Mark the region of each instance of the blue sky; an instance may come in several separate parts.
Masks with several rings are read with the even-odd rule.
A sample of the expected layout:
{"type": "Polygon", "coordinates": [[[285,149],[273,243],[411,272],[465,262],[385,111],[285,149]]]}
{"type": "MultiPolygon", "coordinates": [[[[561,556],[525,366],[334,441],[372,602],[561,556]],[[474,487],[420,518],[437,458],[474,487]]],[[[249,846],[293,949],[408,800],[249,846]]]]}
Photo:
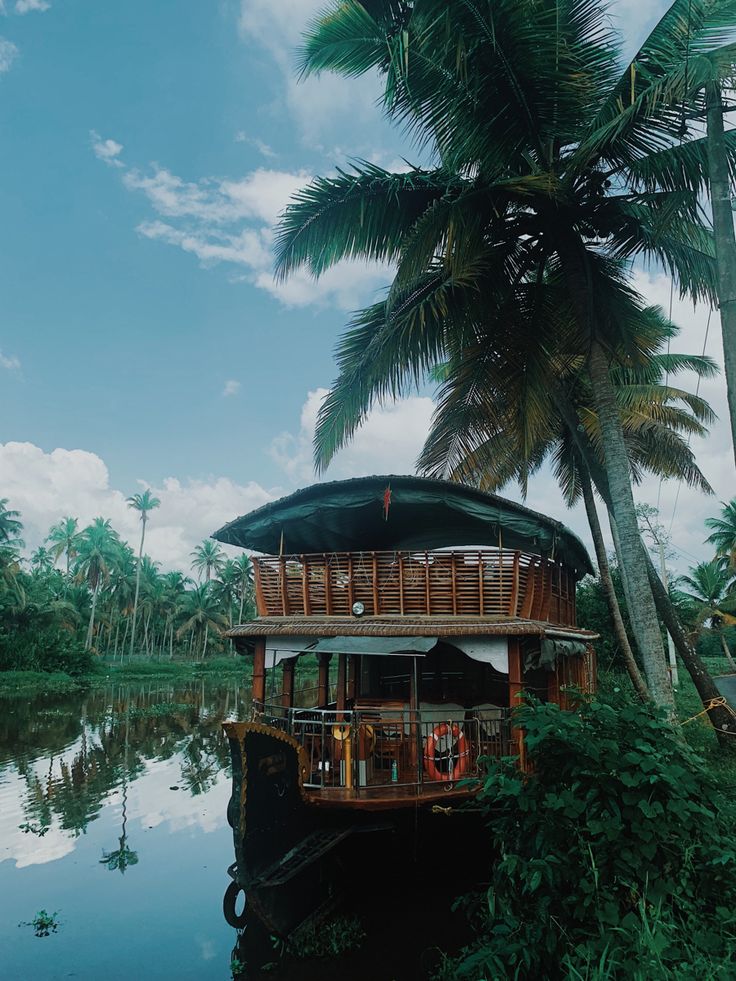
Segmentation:
{"type": "MultiPolygon", "coordinates": [[[[0,244],[0,493],[22,510],[34,545],[60,514],[109,515],[126,536],[137,530],[123,499],[146,484],[160,492],[163,504],[151,525],[150,551],[166,565],[184,564],[191,545],[223,521],[311,479],[309,443],[320,398],[333,378],[332,348],[349,311],[370,300],[388,276],[380,267],[342,266],[317,285],[303,276],[278,287],[269,274],[272,223],[294,189],[356,156],[391,167],[416,156],[379,117],[376,82],[328,77],[298,85],[292,52],[307,21],[323,4],[314,0],[167,0],[94,3],[90,0],[5,0],[0,18],[0,244]]],[[[410,469],[431,415],[431,400],[423,393],[377,413],[327,476],[410,469]]],[[[542,476],[529,501],[585,531],[581,516],[567,515],[549,477],[542,476]]],[[[630,32],[647,27],[664,5],[628,1],[615,7],[630,32]]],[[[701,345],[705,313],[683,310],[683,349],[701,345]]],[[[648,276],[641,285],[661,303],[670,289],[663,276],[648,276]]],[[[701,531],[684,527],[676,531],[692,552],[701,531]]],[[[664,488],[665,506],[673,505],[677,488],[664,488]]],[[[719,476],[720,441],[712,451],[719,476]]],[[[659,489],[644,488],[650,502],[659,489]]]]}

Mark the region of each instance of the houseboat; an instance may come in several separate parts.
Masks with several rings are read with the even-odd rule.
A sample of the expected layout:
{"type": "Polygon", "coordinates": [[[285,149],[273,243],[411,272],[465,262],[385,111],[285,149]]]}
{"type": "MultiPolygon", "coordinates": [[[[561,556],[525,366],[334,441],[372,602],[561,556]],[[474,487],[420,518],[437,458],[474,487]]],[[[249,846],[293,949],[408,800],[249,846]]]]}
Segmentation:
{"type": "Polygon", "coordinates": [[[355,832],[395,826],[406,814],[445,814],[475,793],[482,759],[523,753],[519,732],[512,727],[511,713],[522,689],[565,706],[569,688],[591,691],[595,685],[594,634],[576,625],[576,581],[593,570],[583,543],[561,523],[508,500],[460,484],[416,477],[389,475],[315,484],[236,519],[214,533],[215,540],[252,550],[257,619],[233,627],[227,634],[252,664],[252,720],[225,725],[233,762],[233,791],[228,816],[235,833],[238,872],[252,883],[280,883],[293,876],[355,832]]]}

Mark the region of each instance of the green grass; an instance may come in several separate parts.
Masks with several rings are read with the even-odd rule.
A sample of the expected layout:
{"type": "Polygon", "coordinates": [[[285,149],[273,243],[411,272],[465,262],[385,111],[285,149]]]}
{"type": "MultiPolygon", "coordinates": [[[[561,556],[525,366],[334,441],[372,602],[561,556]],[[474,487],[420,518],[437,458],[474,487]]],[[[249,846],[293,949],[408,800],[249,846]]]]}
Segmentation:
{"type": "Polygon", "coordinates": [[[250,674],[250,663],[243,658],[221,657],[202,662],[190,661],[149,661],[137,660],[130,663],[114,664],[100,663],[94,671],[74,678],[64,672],[0,671],[0,698],[48,692],[61,694],[103,686],[110,681],[124,682],[145,679],[187,679],[205,677],[212,680],[220,678],[247,680],[250,674]]]}

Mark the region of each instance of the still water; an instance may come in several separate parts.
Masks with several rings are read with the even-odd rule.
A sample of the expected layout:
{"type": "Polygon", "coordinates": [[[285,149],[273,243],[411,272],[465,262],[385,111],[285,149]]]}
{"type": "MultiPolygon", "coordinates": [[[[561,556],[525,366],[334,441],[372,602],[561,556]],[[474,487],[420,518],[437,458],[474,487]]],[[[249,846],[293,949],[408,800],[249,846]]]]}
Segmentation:
{"type": "MultiPolygon", "coordinates": [[[[0,700],[0,980],[39,981],[72,978],[94,981],[125,979],[229,981],[233,952],[243,964],[246,981],[333,981],[418,981],[429,977],[437,963],[438,943],[447,950],[457,938],[450,909],[459,887],[439,882],[431,860],[398,873],[395,861],[376,871],[372,890],[364,879],[351,892],[366,937],[360,949],[333,960],[296,961],[284,956],[262,929],[234,930],[224,919],[222,902],[234,856],[232,833],[225,817],[231,781],[228,745],[221,732],[223,721],[247,718],[249,708],[236,684],[145,682],[68,695],[0,700]],[[42,909],[56,917],[58,929],[38,938],[31,922],[42,909]]],[[[458,847],[448,824],[447,854],[458,847]]]]}
{"type": "Polygon", "coordinates": [[[65,978],[92,979],[145,978],[228,979],[235,936],[222,916],[222,896],[228,881],[226,870],[233,861],[232,835],[225,818],[230,789],[229,754],[220,730],[223,720],[242,718],[248,710],[236,685],[218,686],[197,681],[183,684],[145,682],[79,694],[0,700],[0,977],[20,981],[65,978]],[[59,930],[39,939],[28,924],[41,909],[57,915],[59,930]]]}

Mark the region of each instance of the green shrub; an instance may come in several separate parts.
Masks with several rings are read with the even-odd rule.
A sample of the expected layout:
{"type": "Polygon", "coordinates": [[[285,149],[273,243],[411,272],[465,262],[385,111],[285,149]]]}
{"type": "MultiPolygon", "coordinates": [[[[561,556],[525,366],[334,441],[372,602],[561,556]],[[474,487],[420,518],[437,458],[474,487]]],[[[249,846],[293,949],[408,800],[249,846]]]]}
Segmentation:
{"type": "Polygon", "coordinates": [[[64,672],[74,677],[90,672],[94,668],[95,660],[94,655],[84,647],[79,639],[56,627],[33,627],[35,628],[11,633],[0,629],[0,671],[5,670],[38,671],[43,672],[64,672]]]}
{"type": "Polygon", "coordinates": [[[530,774],[522,774],[511,759],[490,764],[480,796],[497,855],[486,896],[469,903],[478,927],[477,942],[443,967],[442,978],[469,981],[484,979],[631,978],[730,978],[736,975],[736,858],[729,812],[699,759],[656,710],[636,703],[615,707],[602,699],[582,701],[576,712],[528,699],[516,716],[524,731],[530,774]]]}

